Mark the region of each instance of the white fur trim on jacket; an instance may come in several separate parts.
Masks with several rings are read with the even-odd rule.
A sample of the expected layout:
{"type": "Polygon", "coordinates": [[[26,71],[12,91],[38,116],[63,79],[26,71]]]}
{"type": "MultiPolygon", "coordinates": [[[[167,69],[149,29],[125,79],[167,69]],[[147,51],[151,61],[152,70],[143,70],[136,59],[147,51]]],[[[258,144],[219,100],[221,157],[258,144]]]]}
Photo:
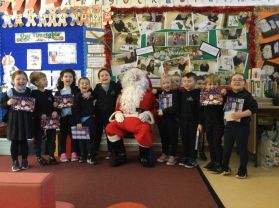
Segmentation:
{"type": "Polygon", "coordinates": [[[114,114],[113,112],[109,118],[109,122],[113,122],[115,119],[115,114],[119,113],[123,113],[120,111],[115,111],[114,114]]]}
{"type": "Polygon", "coordinates": [[[120,140],[121,138],[119,136],[115,135],[111,136],[107,136],[110,142],[116,142],[120,140]]]}
{"type": "MultiPolygon", "coordinates": [[[[150,119],[146,122],[150,124],[151,124],[151,125],[155,123],[155,120],[152,113],[149,111],[145,111],[142,113],[144,113],[148,114],[149,118],[150,119]]],[[[123,113],[120,111],[115,111],[109,118],[109,122],[113,122],[115,119],[115,114],[118,113],[123,113]]],[[[137,118],[139,117],[139,113],[134,113],[136,114],[123,114],[125,118],[126,117],[137,117],[137,118]]]]}

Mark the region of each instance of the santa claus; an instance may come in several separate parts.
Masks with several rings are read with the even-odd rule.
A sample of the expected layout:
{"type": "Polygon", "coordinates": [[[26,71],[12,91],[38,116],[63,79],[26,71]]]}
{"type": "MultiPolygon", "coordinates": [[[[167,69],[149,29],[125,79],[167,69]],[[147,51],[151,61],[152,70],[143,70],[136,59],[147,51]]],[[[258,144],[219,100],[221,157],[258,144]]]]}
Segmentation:
{"type": "Polygon", "coordinates": [[[110,120],[111,123],[107,125],[106,130],[108,138],[112,143],[112,151],[111,166],[118,166],[126,162],[126,155],[121,150],[121,141],[128,133],[132,133],[139,144],[140,150],[140,162],[145,167],[151,167],[154,165],[153,160],[151,157],[151,152],[150,147],[152,146],[154,139],[154,135],[151,126],[154,122],[154,114],[156,111],[156,100],[152,90],[150,82],[145,72],[137,68],[133,68],[126,72],[122,79],[122,84],[123,90],[116,108],[116,111],[111,115],[110,120]]]}

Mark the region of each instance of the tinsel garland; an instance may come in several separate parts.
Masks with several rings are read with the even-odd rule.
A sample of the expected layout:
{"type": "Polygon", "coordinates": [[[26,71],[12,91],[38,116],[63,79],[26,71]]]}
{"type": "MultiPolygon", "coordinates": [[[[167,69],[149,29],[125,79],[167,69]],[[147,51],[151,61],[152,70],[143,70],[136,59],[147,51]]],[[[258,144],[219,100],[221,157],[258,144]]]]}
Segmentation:
{"type": "Polygon", "coordinates": [[[112,40],[112,34],[111,29],[108,23],[105,27],[105,36],[104,40],[105,44],[104,43],[105,47],[104,50],[106,58],[106,61],[105,68],[110,69],[111,65],[111,61],[112,57],[111,50],[110,51],[112,40]]]}
{"type": "Polygon", "coordinates": [[[254,58],[256,58],[255,41],[255,16],[254,12],[252,12],[249,23],[249,48],[248,46],[249,50],[249,69],[250,69],[254,68],[256,63],[256,59],[254,58]]]}
{"type": "Polygon", "coordinates": [[[111,7],[111,10],[115,13],[125,14],[134,13],[138,14],[142,13],[165,12],[177,11],[182,12],[207,12],[222,13],[226,13],[224,14],[230,13],[244,11],[253,11],[254,7],[248,6],[243,6],[235,7],[237,6],[219,7],[215,7],[217,6],[211,7],[198,7],[186,6],[182,6],[180,7],[177,6],[173,7],[147,7],[139,8],[135,7],[127,8],[123,8],[111,7]]]}
{"type": "MultiPolygon", "coordinates": [[[[175,6],[177,7],[147,7],[139,8],[135,7],[129,8],[123,8],[111,7],[111,11],[115,13],[124,14],[130,14],[151,13],[158,12],[158,13],[175,11],[182,12],[209,12],[229,14],[237,12],[244,12],[244,11],[253,13],[251,15],[251,17],[249,23],[249,47],[248,45],[249,51],[249,67],[250,69],[255,67],[255,20],[254,7],[250,6],[243,6],[235,7],[237,6],[219,7],[199,7],[185,6],[179,7],[175,6]]],[[[106,67],[110,68],[111,57],[112,57],[111,53],[110,48],[106,48],[111,44],[112,40],[112,33],[107,31],[111,29],[110,28],[108,24],[106,27],[106,35],[105,39],[106,43],[105,49],[106,57],[106,67]]]]}

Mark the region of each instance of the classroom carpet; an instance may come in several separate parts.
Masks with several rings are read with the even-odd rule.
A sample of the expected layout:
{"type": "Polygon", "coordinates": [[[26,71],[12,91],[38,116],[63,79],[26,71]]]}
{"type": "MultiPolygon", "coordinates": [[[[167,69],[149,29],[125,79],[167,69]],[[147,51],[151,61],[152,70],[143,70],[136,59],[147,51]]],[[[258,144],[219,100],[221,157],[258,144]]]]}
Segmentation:
{"type": "MultiPolygon", "coordinates": [[[[156,163],[155,168],[143,168],[138,161],[138,153],[134,152],[128,152],[128,161],[125,165],[118,167],[109,167],[109,161],[104,159],[104,155],[98,156],[98,164],[94,165],[72,162],[63,163],[53,166],[40,166],[36,161],[35,156],[29,156],[30,169],[21,172],[47,172],[55,174],[55,182],[56,200],[69,202],[74,204],[76,208],[105,208],[121,202],[134,202],[144,205],[148,208],[211,208],[224,207],[222,203],[206,179],[199,167],[190,169],[180,166],[168,166],[156,163]]],[[[11,161],[10,156],[0,156],[0,172],[11,172],[11,161]]]]}

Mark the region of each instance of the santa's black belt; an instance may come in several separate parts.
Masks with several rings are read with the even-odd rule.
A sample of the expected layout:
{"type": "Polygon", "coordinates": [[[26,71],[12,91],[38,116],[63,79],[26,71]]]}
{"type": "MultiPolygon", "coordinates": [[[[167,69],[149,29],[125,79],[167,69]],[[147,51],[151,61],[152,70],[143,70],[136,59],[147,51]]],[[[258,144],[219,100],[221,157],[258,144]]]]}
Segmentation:
{"type": "Polygon", "coordinates": [[[136,112],[141,113],[145,111],[145,110],[140,108],[136,108],[136,112]]]}

